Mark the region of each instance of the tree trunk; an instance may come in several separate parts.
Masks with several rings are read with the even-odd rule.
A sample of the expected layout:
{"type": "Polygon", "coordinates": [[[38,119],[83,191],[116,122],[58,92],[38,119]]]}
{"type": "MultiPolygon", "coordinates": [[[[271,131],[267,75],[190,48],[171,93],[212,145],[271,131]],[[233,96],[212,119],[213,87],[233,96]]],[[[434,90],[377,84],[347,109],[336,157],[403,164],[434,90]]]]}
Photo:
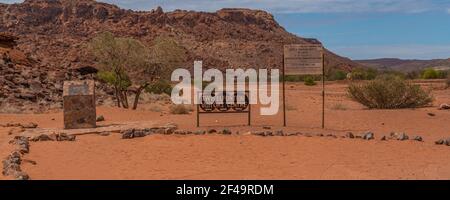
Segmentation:
{"type": "Polygon", "coordinates": [[[121,100],[118,88],[116,87],[118,86],[114,86],[115,94],[117,102],[117,105],[120,109],[121,105],[121,100]]]}
{"type": "Polygon", "coordinates": [[[122,100],[123,100],[122,103],[124,108],[128,109],[129,107],[127,95],[127,91],[123,91],[121,92],[122,100]]]}
{"type": "Polygon", "coordinates": [[[146,83],[142,85],[141,85],[136,92],[135,98],[134,101],[133,108],[131,109],[135,110],[137,109],[139,98],[142,92],[142,90],[143,90],[150,84],[146,83]]]}

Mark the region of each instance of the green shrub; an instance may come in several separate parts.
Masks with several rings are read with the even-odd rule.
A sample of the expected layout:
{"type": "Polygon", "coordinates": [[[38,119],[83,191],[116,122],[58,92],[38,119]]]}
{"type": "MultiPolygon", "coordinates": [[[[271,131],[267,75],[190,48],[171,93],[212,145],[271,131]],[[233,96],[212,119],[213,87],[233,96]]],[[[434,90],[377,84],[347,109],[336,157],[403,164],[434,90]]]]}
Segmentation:
{"type": "Polygon", "coordinates": [[[335,73],[334,71],[330,77],[328,77],[328,80],[332,81],[335,80],[345,80],[347,77],[347,73],[341,70],[336,70],[335,73]]]}
{"type": "Polygon", "coordinates": [[[425,79],[438,79],[439,75],[439,72],[431,68],[427,68],[429,69],[425,69],[422,73],[422,78],[425,79]]]}
{"type": "Polygon", "coordinates": [[[307,86],[313,86],[317,85],[317,84],[314,79],[313,77],[309,76],[304,79],[304,84],[307,86]]]}
{"type": "Polygon", "coordinates": [[[130,79],[126,74],[122,74],[121,77],[121,79],[118,78],[116,73],[108,71],[99,71],[97,74],[97,78],[102,81],[106,82],[108,84],[113,85],[119,87],[118,89],[121,90],[125,90],[131,86],[132,84],[131,80],[130,79]]]}
{"type": "Polygon", "coordinates": [[[193,109],[188,106],[180,104],[181,105],[174,105],[170,107],[170,112],[171,114],[180,115],[189,114],[192,110],[193,109]]]}
{"type": "Polygon", "coordinates": [[[375,79],[378,75],[378,71],[376,69],[370,68],[354,68],[350,74],[352,80],[371,80],[375,79]]]}
{"type": "Polygon", "coordinates": [[[156,94],[164,94],[171,95],[172,88],[171,83],[165,80],[160,80],[150,85],[146,88],[146,92],[156,94]]]}
{"type": "Polygon", "coordinates": [[[430,93],[425,91],[417,85],[414,85],[396,76],[382,76],[370,82],[350,85],[348,91],[349,96],[356,101],[366,106],[371,109],[390,109],[423,107],[432,104],[433,98],[430,93]]]}

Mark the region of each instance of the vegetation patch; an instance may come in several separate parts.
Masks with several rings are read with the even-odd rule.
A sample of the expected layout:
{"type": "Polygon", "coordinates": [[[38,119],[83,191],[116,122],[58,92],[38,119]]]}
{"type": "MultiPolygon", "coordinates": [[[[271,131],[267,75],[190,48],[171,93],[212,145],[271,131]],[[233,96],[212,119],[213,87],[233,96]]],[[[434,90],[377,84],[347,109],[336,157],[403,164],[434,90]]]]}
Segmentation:
{"type": "Polygon", "coordinates": [[[399,77],[387,75],[379,77],[375,80],[364,83],[355,84],[355,83],[350,84],[348,91],[349,96],[354,100],[366,106],[371,109],[389,109],[412,108],[422,107],[430,105],[433,101],[433,98],[429,91],[425,91],[419,86],[411,83],[399,77]]]}

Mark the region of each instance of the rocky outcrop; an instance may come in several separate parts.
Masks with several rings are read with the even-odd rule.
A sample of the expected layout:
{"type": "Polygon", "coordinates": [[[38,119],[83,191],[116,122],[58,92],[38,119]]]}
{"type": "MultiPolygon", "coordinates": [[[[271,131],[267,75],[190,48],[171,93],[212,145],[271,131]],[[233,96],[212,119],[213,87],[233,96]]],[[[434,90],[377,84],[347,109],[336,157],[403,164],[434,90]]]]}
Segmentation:
{"type": "MultiPolygon", "coordinates": [[[[213,13],[178,10],[171,12],[165,12],[160,8],[143,12],[122,9],[116,6],[89,0],[72,1],[68,0],[27,0],[22,3],[8,6],[0,6],[0,12],[5,14],[0,23],[0,31],[7,31],[12,32],[20,36],[19,47],[27,53],[35,52],[37,57],[52,68],[71,68],[94,64],[90,58],[83,49],[83,44],[100,32],[109,31],[117,35],[137,38],[148,44],[155,36],[163,35],[173,37],[189,51],[189,58],[185,66],[191,66],[193,60],[200,59],[204,60],[209,67],[280,67],[282,60],[282,48],[284,44],[297,43],[309,43],[314,42],[289,33],[277,23],[272,15],[264,11],[244,9],[223,9],[213,13]]],[[[359,65],[327,51],[327,62],[329,67],[350,68],[359,65]]]]}
{"type": "MultiPolygon", "coordinates": [[[[3,112],[36,112],[51,108],[62,108],[62,81],[91,79],[97,71],[93,57],[86,51],[86,44],[99,33],[107,31],[119,36],[136,38],[149,45],[155,37],[162,36],[172,37],[185,48],[187,53],[186,68],[193,68],[193,60],[203,60],[204,66],[223,69],[231,67],[280,68],[282,61],[283,44],[296,43],[316,43],[316,40],[302,38],[288,32],[276,22],[273,16],[265,11],[245,9],[222,9],[216,12],[199,12],[180,10],[165,12],[160,8],[143,12],[122,9],[116,6],[91,0],[27,0],[22,3],[8,5],[0,3],[0,54],[0,84],[4,85],[0,90],[0,107],[3,112]]],[[[327,67],[348,70],[359,65],[358,64],[327,51],[326,56],[327,67]]],[[[106,94],[111,90],[100,84],[97,86],[106,94]]],[[[97,95],[99,103],[103,101],[101,90],[97,95]]]]}

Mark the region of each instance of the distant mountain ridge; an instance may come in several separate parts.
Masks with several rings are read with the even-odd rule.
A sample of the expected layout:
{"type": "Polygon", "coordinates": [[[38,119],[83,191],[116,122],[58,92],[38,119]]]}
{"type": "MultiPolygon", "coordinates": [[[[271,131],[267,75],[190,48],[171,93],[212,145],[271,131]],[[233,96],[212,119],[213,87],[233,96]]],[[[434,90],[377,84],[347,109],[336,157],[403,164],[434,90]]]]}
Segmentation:
{"type": "Polygon", "coordinates": [[[416,60],[414,59],[410,60],[406,60],[395,58],[380,58],[382,59],[359,60],[354,61],[357,62],[368,67],[371,67],[380,70],[392,70],[405,72],[418,71],[422,70],[426,68],[433,68],[441,70],[450,70],[450,59],[444,59],[422,60],[416,60]]]}

